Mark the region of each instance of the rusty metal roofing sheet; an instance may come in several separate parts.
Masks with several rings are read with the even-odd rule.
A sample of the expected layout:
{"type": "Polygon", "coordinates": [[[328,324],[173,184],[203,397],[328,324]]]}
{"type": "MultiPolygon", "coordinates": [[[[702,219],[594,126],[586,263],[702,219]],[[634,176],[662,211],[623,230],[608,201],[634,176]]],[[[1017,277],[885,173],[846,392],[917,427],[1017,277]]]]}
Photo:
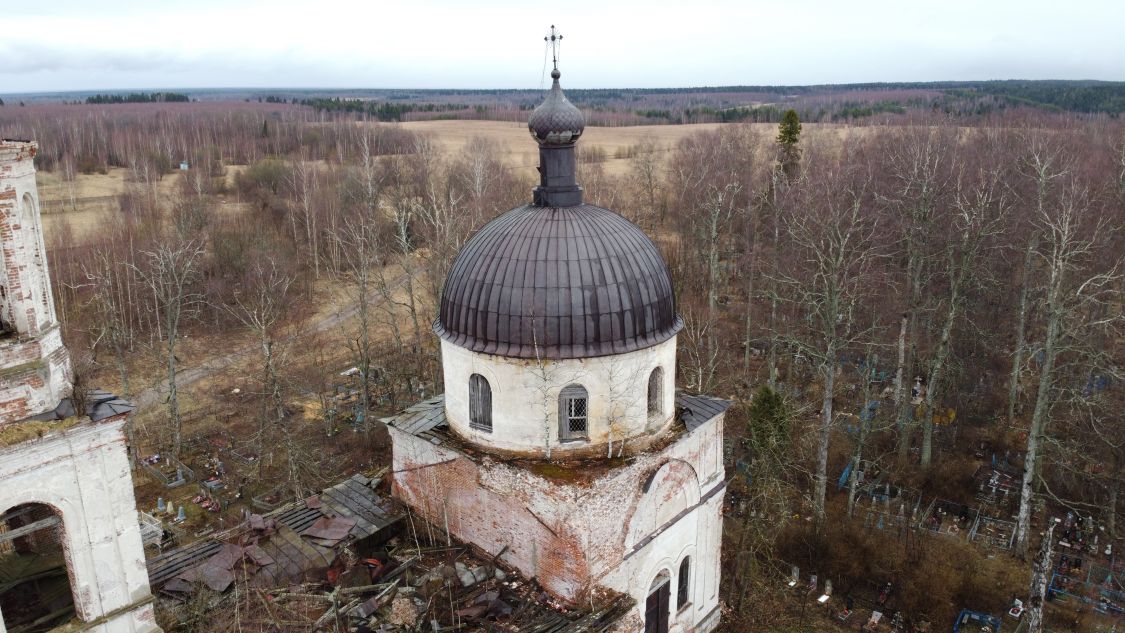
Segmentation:
{"type": "Polygon", "coordinates": [[[371,490],[370,481],[358,474],[342,483],[325,490],[320,496],[323,506],[338,516],[355,519],[357,524],[351,529],[351,535],[357,539],[365,538],[397,522],[401,517],[389,515],[379,504],[380,498],[371,490]]]}
{"type": "Polygon", "coordinates": [[[320,509],[313,509],[302,506],[291,507],[287,506],[269,515],[276,519],[278,523],[282,524],[297,532],[301,532],[317,520],[324,516],[320,509]]]}
{"type": "Polygon", "coordinates": [[[259,545],[265,554],[274,560],[273,564],[262,566],[252,577],[250,581],[252,586],[260,588],[278,586],[296,582],[301,582],[323,577],[323,572],[335,561],[336,554],[334,550],[317,545],[302,537],[285,525],[281,525],[269,539],[261,541],[259,545]]]}
{"type": "Polygon", "coordinates": [[[157,587],[184,571],[198,565],[221,549],[222,544],[214,540],[207,539],[165,552],[147,562],[150,584],[157,587]]]}
{"type": "Polygon", "coordinates": [[[704,395],[694,395],[677,391],[675,401],[676,407],[689,433],[727,410],[733,403],[732,401],[704,395]]]}
{"type": "Polygon", "coordinates": [[[525,204],[494,219],[468,240],[452,266],[443,289],[439,314],[433,329],[443,339],[473,351],[512,357],[557,359],[591,357],[629,352],[666,341],[683,327],[677,314],[671,276],[659,250],[642,230],[616,213],[593,205],[583,204],[571,207],[542,207],[525,204]]]}
{"type": "Polygon", "coordinates": [[[356,519],[349,517],[322,517],[301,532],[302,536],[317,539],[324,542],[323,544],[331,546],[348,537],[357,523],[356,519]]]}
{"type": "MultiPolygon", "coordinates": [[[[178,584],[181,590],[191,590],[190,582],[200,578],[208,565],[230,570],[233,561],[244,559],[261,567],[250,572],[252,584],[257,587],[268,587],[318,578],[337,556],[334,549],[301,534],[319,521],[327,521],[331,526],[346,527],[341,538],[363,539],[397,523],[402,517],[388,513],[382,506],[383,500],[371,485],[372,480],[359,473],[321,492],[319,507],[309,507],[304,500],[290,504],[254,521],[248,520],[243,526],[252,530],[254,524],[267,528],[272,525],[275,529],[257,530],[251,545],[245,547],[224,543],[213,537],[167,552],[148,562],[150,584],[158,590],[178,579],[191,578],[188,585],[178,584]]],[[[219,584],[226,576],[215,572],[210,579],[219,584]]],[[[334,533],[328,542],[337,540],[334,533]]]]}

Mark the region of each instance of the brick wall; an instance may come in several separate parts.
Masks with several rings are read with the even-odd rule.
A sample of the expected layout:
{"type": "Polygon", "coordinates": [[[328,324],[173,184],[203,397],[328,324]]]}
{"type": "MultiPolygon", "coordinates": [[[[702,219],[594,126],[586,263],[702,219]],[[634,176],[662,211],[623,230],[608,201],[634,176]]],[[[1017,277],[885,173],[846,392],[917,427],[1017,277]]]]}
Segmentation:
{"type": "Polygon", "coordinates": [[[63,345],[55,316],[42,238],[33,159],[37,150],[36,143],[0,141],[0,259],[4,268],[0,278],[0,318],[9,330],[0,337],[0,428],[54,408],[70,391],[71,370],[68,353],[63,345]]]}
{"type": "Polygon", "coordinates": [[[700,489],[721,483],[721,444],[715,430],[721,433],[720,422],[682,436],[662,450],[641,454],[625,465],[611,468],[581,484],[548,478],[526,468],[474,454],[472,458],[451,448],[390,428],[394,457],[395,494],[436,526],[448,528],[457,539],[475,544],[491,555],[503,552],[501,559],[563,600],[578,603],[585,591],[618,568],[634,546],[625,540],[645,493],[645,482],[656,473],[668,471],[679,484],[698,487],[686,497],[698,500],[700,489]],[[684,466],[661,469],[672,461],[684,466]]]}

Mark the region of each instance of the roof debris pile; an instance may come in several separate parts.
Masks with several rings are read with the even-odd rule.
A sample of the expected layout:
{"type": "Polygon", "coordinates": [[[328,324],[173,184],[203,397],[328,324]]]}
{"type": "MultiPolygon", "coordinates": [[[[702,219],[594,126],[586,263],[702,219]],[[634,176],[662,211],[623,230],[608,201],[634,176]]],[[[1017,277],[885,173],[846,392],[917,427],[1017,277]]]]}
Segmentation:
{"type": "Polygon", "coordinates": [[[165,596],[182,597],[194,592],[201,582],[213,591],[224,592],[241,573],[249,586],[262,588],[323,578],[349,547],[366,545],[368,541],[384,541],[395,532],[402,517],[390,510],[390,505],[372,489],[378,481],[356,475],[308,499],[282,507],[264,516],[252,514],[239,526],[211,537],[167,552],[149,561],[148,566],[151,585],[165,596]]]}
{"type": "Polygon", "coordinates": [[[239,613],[241,625],[256,624],[275,631],[308,631],[323,630],[389,633],[403,630],[568,633],[608,631],[632,610],[634,602],[630,597],[599,588],[580,610],[559,603],[535,584],[452,540],[439,529],[412,516],[406,531],[406,512],[374,491],[379,480],[357,475],[317,495],[263,515],[250,515],[243,524],[226,532],[168,552],[148,562],[150,582],[160,598],[162,607],[184,620],[184,611],[201,599],[207,612],[239,613]]]}

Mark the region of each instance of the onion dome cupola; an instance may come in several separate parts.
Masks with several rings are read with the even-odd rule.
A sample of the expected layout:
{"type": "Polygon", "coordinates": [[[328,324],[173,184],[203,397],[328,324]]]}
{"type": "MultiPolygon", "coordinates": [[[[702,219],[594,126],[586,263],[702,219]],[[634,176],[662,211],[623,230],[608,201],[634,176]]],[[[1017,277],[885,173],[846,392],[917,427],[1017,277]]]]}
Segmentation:
{"type": "Polygon", "coordinates": [[[533,138],[542,145],[570,145],[578,140],[585,128],[585,119],[581,111],[568,100],[561,88],[559,80],[562,74],[556,67],[551,74],[553,84],[545,100],[535,108],[528,120],[528,128],[533,138]]]}
{"type": "Polygon", "coordinates": [[[683,327],[677,312],[671,274],[657,247],[641,229],[613,211],[583,203],[575,172],[575,144],[585,126],[583,114],[565,97],[560,86],[556,60],[552,86],[545,100],[530,115],[528,126],[540,149],[540,184],[533,191],[533,203],[512,210],[491,221],[468,240],[452,265],[443,289],[435,332],[444,340],[474,352],[518,358],[571,359],[626,353],[668,341],[683,327]]]}

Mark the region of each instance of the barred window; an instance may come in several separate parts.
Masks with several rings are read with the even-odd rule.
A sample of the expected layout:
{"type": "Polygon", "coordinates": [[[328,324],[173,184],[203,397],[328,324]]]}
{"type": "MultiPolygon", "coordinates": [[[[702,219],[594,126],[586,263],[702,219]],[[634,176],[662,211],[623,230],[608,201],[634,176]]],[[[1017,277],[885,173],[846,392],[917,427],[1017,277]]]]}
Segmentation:
{"type": "Polygon", "coordinates": [[[568,440],[583,439],[588,436],[588,393],[582,385],[569,385],[560,392],[560,423],[559,436],[560,440],[568,440]]]}
{"type": "Polygon", "coordinates": [[[663,373],[662,368],[657,367],[651,372],[648,383],[648,417],[655,417],[662,413],[663,396],[662,392],[663,384],[663,373]]]}
{"type": "Polygon", "coordinates": [[[491,389],[487,379],[479,374],[472,374],[469,381],[470,427],[487,432],[492,432],[491,399],[491,389]]]}

